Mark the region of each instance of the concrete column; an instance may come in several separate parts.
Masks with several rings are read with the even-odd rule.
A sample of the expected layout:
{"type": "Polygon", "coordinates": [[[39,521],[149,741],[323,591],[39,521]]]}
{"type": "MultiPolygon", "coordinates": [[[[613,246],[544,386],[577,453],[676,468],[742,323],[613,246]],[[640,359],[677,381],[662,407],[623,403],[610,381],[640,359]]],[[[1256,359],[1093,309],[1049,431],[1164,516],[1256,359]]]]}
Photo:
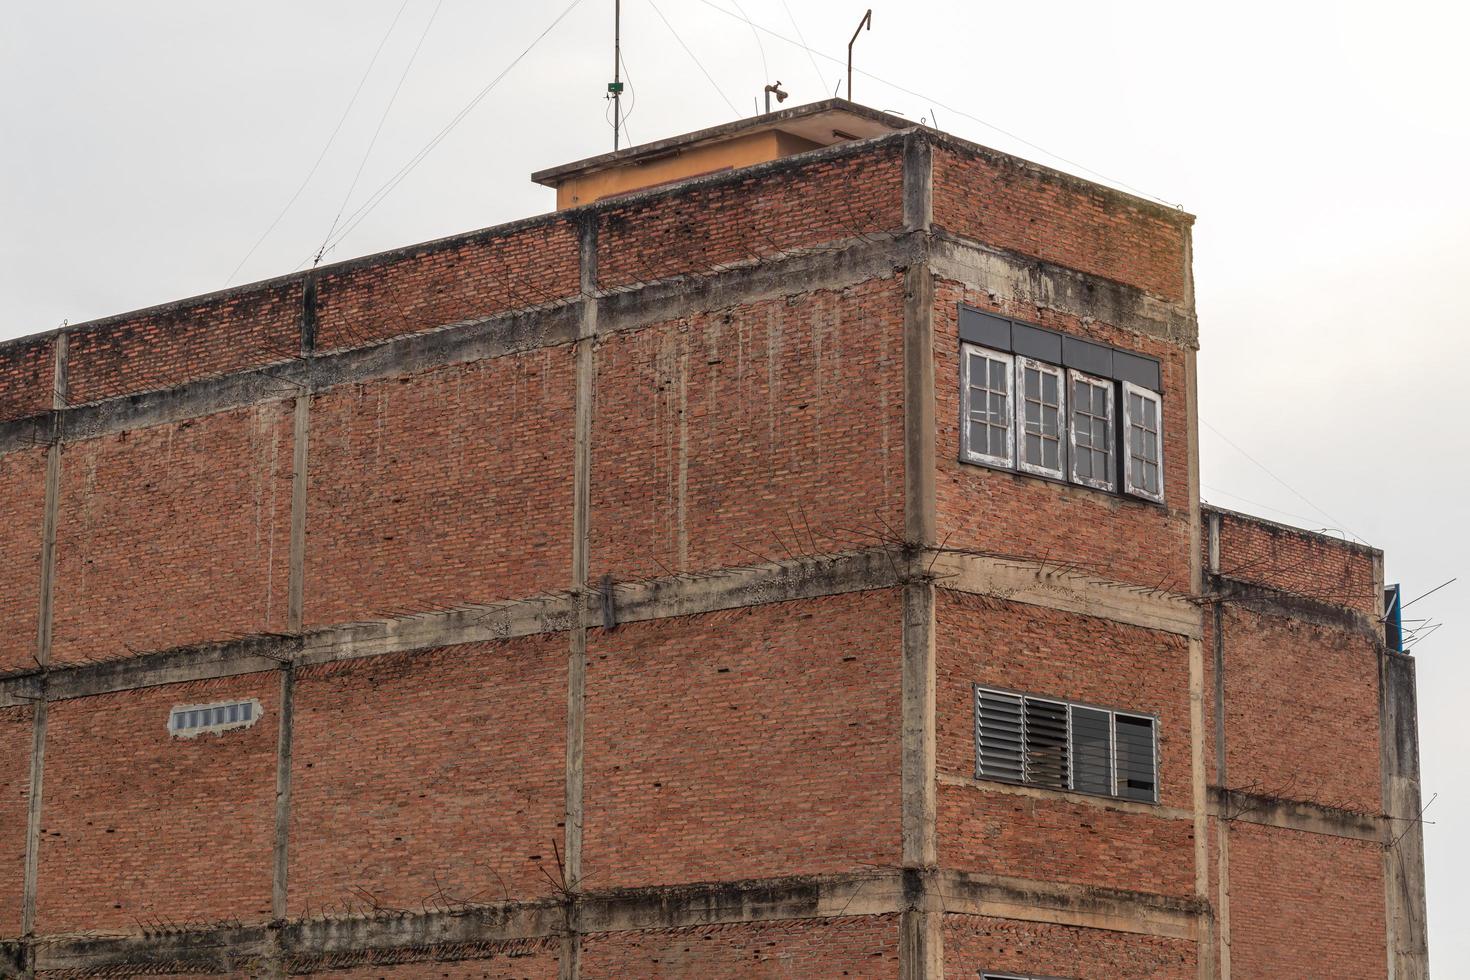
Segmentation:
{"type": "Polygon", "coordinates": [[[1410,656],[1385,650],[1380,661],[1380,734],[1383,801],[1388,820],[1388,839],[1384,855],[1389,980],[1427,980],[1429,974],[1427,951],[1427,916],[1425,887],[1415,664],[1410,656]]]}
{"type": "MultiPolygon", "coordinates": [[[[579,232],[579,246],[581,299],[575,357],[573,501],[570,585],[574,598],[575,620],[569,636],[564,848],[563,861],[564,885],[570,897],[580,891],[582,869],[583,793],[587,648],[586,598],[588,594],[591,440],[595,387],[595,350],[597,326],[597,219],[595,213],[584,216],[579,232]]],[[[567,913],[568,933],[563,939],[559,962],[559,980],[575,980],[580,974],[580,942],[570,908],[567,913]]]]}
{"type": "MultiPolygon", "coordinates": [[[[943,975],[942,914],[937,881],[937,831],[935,589],[926,564],[937,539],[933,333],[933,279],[926,241],[919,251],[920,258],[906,270],[904,319],[905,559],[903,601],[901,702],[902,706],[902,848],[904,883],[900,930],[900,977],[904,980],[936,980],[943,975]]],[[[907,231],[928,234],[932,214],[932,161],[930,144],[921,133],[908,136],[904,150],[904,216],[907,231]]]]}

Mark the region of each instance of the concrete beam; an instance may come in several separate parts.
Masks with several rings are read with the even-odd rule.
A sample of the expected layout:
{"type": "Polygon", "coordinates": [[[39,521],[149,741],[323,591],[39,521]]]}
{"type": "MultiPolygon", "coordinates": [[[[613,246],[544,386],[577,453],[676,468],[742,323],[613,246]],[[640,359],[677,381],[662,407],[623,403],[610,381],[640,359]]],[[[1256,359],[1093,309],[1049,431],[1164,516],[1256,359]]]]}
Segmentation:
{"type": "Polygon", "coordinates": [[[1212,576],[1213,591],[1204,597],[1204,601],[1237,606],[1262,615],[1291,619],[1312,625],[1354,633],[1377,646],[1383,641],[1382,627],[1373,617],[1348,607],[1225,576],[1212,576]]]}
{"type": "Polygon", "coordinates": [[[1198,323],[1192,307],[1163,300],[1135,287],[1051,263],[1021,255],[947,232],[934,232],[930,242],[931,265],[935,275],[987,293],[997,302],[1055,311],[1083,319],[1096,320],[1133,332],[1193,348],[1198,347],[1198,323]]]}
{"type": "MultiPolygon", "coordinates": [[[[568,899],[549,898],[520,902],[382,911],[368,915],[238,926],[198,927],[114,937],[44,937],[26,944],[38,970],[97,976],[169,972],[240,975],[281,959],[292,974],[390,954],[396,962],[474,958],[475,950],[493,944],[559,937],[569,930],[581,935],[805,919],[901,914],[908,894],[924,890],[914,884],[915,873],[894,869],[872,869],[838,874],[583,892],[568,899]]],[[[957,872],[932,873],[933,889],[947,913],[991,916],[1192,940],[1198,910],[1193,902],[1142,893],[957,872]]]]}
{"type": "Polygon", "coordinates": [[[1308,833],[1384,843],[1386,830],[1383,818],[1378,815],[1343,809],[1310,802],[1291,800],[1212,785],[1209,789],[1209,814],[1225,822],[1242,822],[1308,833]]]}
{"type": "Polygon", "coordinates": [[[1081,573],[1062,565],[1020,558],[1001,557],[950,551],[937,554],[931,559],[931,572],[938,587],[1091,616],[1195,639],[1202,635],[1199,609],[1188,597],[1158,589],[1124,584],[1081,573]]]}

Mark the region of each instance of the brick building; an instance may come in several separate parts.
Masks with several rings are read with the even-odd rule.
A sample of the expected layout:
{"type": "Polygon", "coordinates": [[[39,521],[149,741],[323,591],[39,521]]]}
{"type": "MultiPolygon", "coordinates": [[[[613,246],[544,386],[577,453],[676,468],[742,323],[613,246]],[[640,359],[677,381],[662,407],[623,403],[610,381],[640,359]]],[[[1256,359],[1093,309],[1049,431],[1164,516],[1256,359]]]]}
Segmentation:
{"type": "Polygon", "coordinates": [[[1381,552],[1200,504],[1195,387],[1197,342],[1188,215],[845,102],[833,100],[538,173],[559,195],[555,213],[0,345],[0,849],[0,926],[6,970],[47,977],[159,975],[515,978],[710,977],[1415,978],[1427,975],[1412,661],[1384,643],[1381,552]]]}

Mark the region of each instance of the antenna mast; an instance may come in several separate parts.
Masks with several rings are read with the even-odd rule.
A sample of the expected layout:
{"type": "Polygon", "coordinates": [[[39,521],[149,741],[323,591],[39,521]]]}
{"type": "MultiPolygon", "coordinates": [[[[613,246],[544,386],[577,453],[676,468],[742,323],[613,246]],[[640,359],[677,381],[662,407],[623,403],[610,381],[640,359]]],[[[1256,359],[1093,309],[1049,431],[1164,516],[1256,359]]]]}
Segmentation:
{"type": "Polygon", "coordinates": [[[614,79],[607,87],[613,102],[613,150],[618,151],[620,143],[620,125],[621,121],[620,98],[623,88],[620,76],[621,59],[620,54],[620,36],[621,0],[614,0],[615,15],[614,24],[614,79]]]}
{"type": "Polygon", "coordinates": [[[871,8],[869,8],[860,22],[848,45],[847,74],[847,100],[852,101],[852,55],[853,45],[864,28],[871,30],[871,8]]]}

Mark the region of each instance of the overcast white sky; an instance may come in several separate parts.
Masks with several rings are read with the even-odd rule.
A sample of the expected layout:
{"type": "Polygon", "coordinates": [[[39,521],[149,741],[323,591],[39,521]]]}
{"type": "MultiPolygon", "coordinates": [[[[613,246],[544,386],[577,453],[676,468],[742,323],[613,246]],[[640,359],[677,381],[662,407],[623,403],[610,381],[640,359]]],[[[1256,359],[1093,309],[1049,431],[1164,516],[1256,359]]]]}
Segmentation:
{"type": "MultiPolygon", "coordinates": [[[[1465,487],[1470,484],[1470,431],[1459,395],[1470,354],[1463,296],[1470,249],[1466,38],[1470,6],[1446,3],[996,3],[874,0],[873,30],[857,41],[858,66],[915,94],[859,74],[855,99],[1087,177],[1103,174],[1195,212],[1205,496],[1216,503],[1307,527],[1340,527],[1387,551],[1388,573],[1412,597],[1458,574],[1467,577],[1408,610],[1447,623],[1417,649],[1427,811],[1432,967],[1439,977],[1470,975],[1470,902],[1459,883],[1470,880],[1470,766],[1462,701],[1470,681],[1465,487]]],[[[235,277],[236,283],[287,272],[311,260],[363,166],[344,217],[357,210],[514,59],[570,0],[512,4],[467,0],[259,0],[249,3],[51,1],[7,4],[0,61],[0,339],[221,288],[313,168],[395,15],[400,17],[337,136],[294,205],[235,277]]],[[[611,149],[603,92],[610,75],[611,0],[584,0],[327,257],[331,261],[551,210],[552,192],[527,181],[531,171],[611,149]]],[[[717,11],[736,0],[623,0],[631,137],[642,142],[726,121],[753,111],[765,80],[781,79],[796,105],[832,94],[843,69],[717,11]],[[654,3],[713,77],[710,82],[657,15],[654,3]]],[[[863,0],[739,0],[753,22],[839,56],[863,10],[863,0]]]]}

